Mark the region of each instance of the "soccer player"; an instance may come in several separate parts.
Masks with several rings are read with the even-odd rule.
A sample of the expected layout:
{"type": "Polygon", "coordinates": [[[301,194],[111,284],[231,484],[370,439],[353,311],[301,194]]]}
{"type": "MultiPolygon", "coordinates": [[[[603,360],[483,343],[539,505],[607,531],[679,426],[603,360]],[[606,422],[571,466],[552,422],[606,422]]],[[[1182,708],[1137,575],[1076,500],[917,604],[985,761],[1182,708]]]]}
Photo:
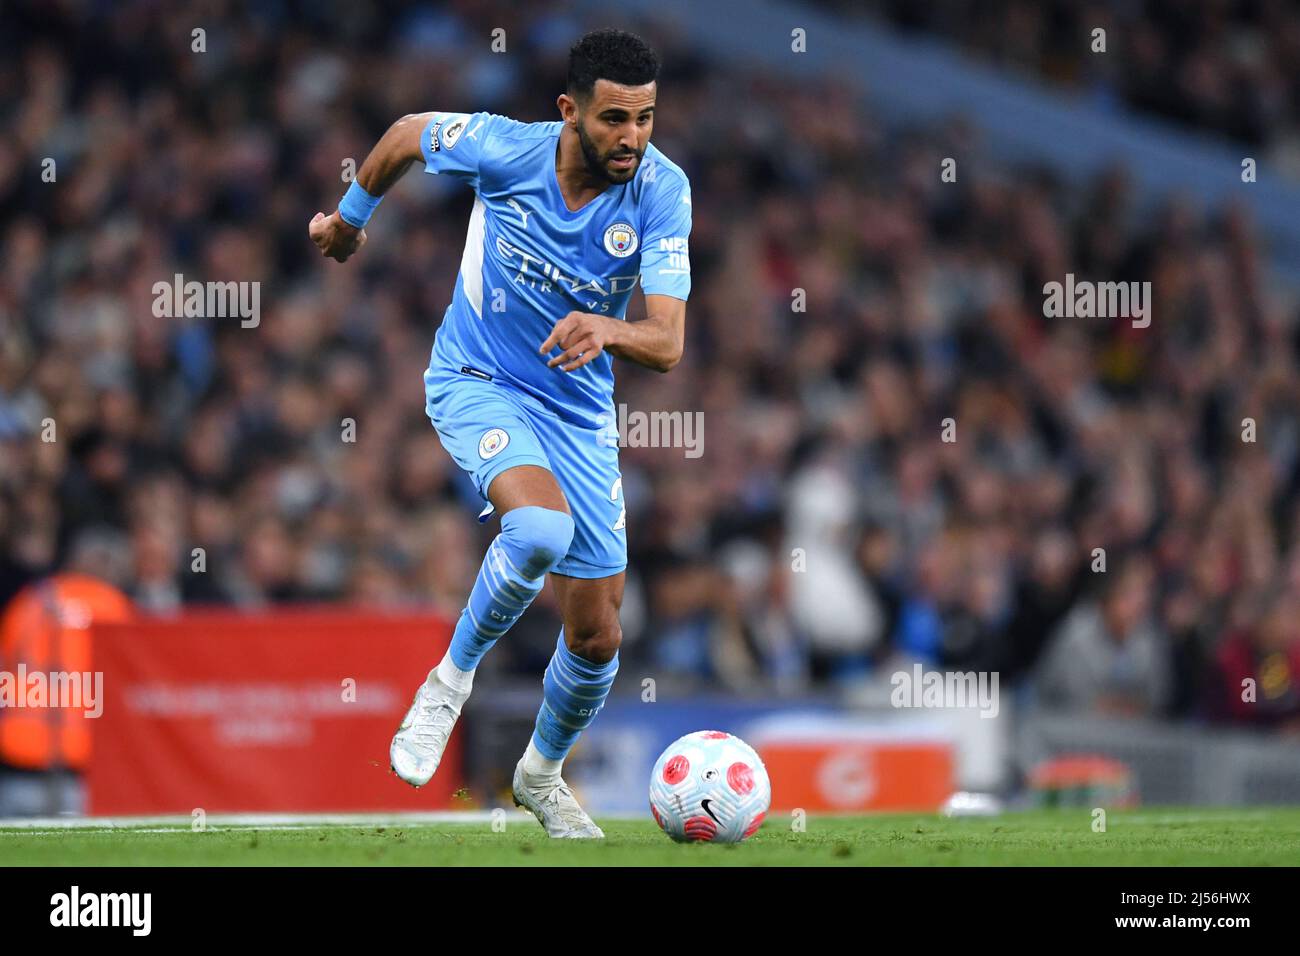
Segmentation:
{"type": "Polygon", "coordinates": [[[373,148],[333,215],[315,214],[308,231],[325,256],[344,262],[365,244],[367,220],[388,189],[418,160],[427,172],[461,179],[477,193],[454,294],[437,334],[424,380],[427,413],[445,449],[473,480],[501,522],[455,628],[448,653],[423,682],[390,747],[391,768],[417,788],[432,778],[471,687],[477,664],[536,597],[551,573],[564,624],[543,680],[543,699],[529,743],[513,774],[514,803],[531,811],[552,837],[603,838],[561,777],[562,761],[600,709],[616,676],[621,632],[619,620],[627,550],[612,393],[614,356],[666,373],[681,359],[689,288],[690,186],[682,170],[651,144],[659,59],[640,38],[622,31],[600,30],[584,36],[571,48],[566,92],[557,98],[561,121],[529,124],[486,112],[413,114],[396,121],[373,148]],[[639,279],[645,297],[646,319],[627,323],[624,312],[639,279]]]}

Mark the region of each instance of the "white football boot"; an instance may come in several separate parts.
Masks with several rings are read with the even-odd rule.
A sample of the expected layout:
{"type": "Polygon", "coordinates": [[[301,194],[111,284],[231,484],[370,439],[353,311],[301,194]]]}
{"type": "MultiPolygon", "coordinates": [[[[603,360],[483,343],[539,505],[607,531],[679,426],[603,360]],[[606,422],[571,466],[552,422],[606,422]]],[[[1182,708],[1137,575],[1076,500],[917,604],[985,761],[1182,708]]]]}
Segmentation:
{"type": "Polygon", "coordinates": [[[427,783],[437,770],[451,732],[469,695],[456,692],[439,678],[435,669],[417,691],[415,698],[392,741],[390,749],[390,765],[394,772],[403,780],[417,788],[427,783]]]}
{"type": "Polygon", "coordinates": [[[604,838],[604,833],[585,812],[577,802],[572,790],[558,775],[544,778],[528,778],[524,772],[524,761],[522,757],[515,769],[512,784],[515,805],[531,811],[552,838],[604,838]]]}

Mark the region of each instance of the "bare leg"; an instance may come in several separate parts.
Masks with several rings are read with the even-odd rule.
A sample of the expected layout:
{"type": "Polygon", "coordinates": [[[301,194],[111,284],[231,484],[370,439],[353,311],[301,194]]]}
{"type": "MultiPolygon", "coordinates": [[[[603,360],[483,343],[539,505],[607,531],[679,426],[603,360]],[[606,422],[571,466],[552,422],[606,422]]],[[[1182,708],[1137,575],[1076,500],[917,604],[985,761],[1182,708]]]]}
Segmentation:
{"type": "Polygon", "coordinates": [[[577,656],[597,664],[603,664],[611,660],[620,645],[622,633],[619,618],[625,580],[625,571],[612,576],[596,579],[582,579],[553,573],[551,578],[561,610],[566,646],[577,656]]]}
{"type": "Polygon", "coordinates": [[[488,497],[500,516],[514,509],[527,506],[538,506],[570,514],[569,506],[553,474],[547,469],[534,465],[521,465],[505,470],[493,479],[488,490],[488,497]]]}

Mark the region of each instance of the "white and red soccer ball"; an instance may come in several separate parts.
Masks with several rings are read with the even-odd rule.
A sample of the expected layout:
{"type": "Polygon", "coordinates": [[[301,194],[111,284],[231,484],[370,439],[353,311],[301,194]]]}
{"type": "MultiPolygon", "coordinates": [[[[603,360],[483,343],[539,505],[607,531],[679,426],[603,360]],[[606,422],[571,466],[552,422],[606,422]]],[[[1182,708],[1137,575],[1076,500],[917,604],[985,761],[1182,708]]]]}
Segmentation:
{"type": "Polygon", "coordinates": [[[661,828],[676,842],[737,843],[752,835],[762,824],[771,803],[771,785],[766,769],[755,751],[740,738],[722,731],[698,731],[679,738],[665,750],[656,763],[651,777],[649,795],[652,814],[661,828]]]}

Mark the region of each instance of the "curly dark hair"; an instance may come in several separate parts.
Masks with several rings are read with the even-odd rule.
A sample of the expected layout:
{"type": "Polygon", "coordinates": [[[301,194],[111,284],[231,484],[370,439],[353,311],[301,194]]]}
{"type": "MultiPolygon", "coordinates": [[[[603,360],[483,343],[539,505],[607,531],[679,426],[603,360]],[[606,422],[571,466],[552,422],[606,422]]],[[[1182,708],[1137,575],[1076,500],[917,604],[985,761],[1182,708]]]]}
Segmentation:
{"type": "Polygon", "coordinates": [[[638,36],[625,31],[610,28],[589,32],[576,42],[570,51],[567,85],[567,94],[583,102],[590,100],[597,79],[605,79],[621,85],[638,86],[657,80],[660,64],[658,57],[650,46],[638,36]]]}

